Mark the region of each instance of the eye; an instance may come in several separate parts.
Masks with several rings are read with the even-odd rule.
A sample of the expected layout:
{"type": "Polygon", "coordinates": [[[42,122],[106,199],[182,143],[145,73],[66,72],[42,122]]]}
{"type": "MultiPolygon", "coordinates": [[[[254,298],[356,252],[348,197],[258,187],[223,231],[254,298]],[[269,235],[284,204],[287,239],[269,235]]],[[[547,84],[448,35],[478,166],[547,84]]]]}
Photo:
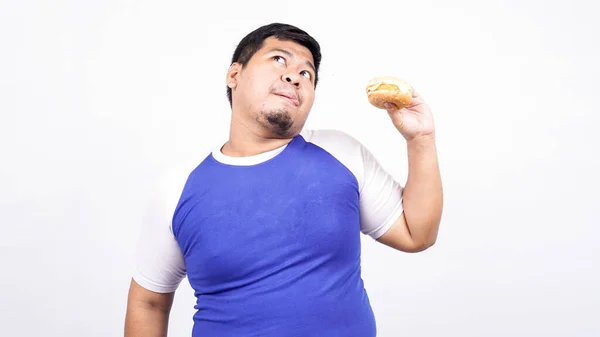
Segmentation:
{"type": "Polygon", "coordinates": [[[283,57],[279,56],[274,56],[273,58],[274,60],[283,64],[285,64],[285,59],[283,57]]]}
{"type": "Polygon", "coordinates": [[[307,71],[303,71],[300,73],[304,74],[302,75],[309,79],[313,78],[312,77],[311,73],[307,71]]]}

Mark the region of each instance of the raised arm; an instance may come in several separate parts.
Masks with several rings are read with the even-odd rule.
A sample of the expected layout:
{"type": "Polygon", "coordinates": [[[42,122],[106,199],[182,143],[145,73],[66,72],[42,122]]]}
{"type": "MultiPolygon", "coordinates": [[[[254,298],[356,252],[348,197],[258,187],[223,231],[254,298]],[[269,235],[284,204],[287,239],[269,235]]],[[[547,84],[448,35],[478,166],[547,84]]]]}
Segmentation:
{"type": "Polygon", "coordinates": [[[403,192],[402,199],[404,212],[400,215],[388,231],[378,238],[378,241],[391,247],[407,252],[420,252],[432,246],[436,241],[441,219],[443,200],[442,187],[435,146],[435,140],[432,136],[421,139],[408,141],[408,162],[409,170],[407,182],[403,192]]]}
{"type": "Polygon", "coordinates": [[[443,198],[442,185],[438,162],[433,119],[430,109],[418,93],[413,90],[411,104],[404,108],[399,110],[392,105],[386,107],[392,121],[407,143],[408,165],[408,178],[402,196],[403,212],[397,219],[389,230],[377,240],[382,243],[400,250],[410,252],[418,252],[428,248],[435,243],[440,225],[443,205],[443,198]]]}

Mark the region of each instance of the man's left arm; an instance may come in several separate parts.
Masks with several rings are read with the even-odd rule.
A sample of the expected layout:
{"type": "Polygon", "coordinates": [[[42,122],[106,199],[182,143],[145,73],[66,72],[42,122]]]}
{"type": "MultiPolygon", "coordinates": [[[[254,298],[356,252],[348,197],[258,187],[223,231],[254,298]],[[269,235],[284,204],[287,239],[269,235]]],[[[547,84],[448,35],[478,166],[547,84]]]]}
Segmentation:
{"type": "Polygon", "coordinates": [[[407,252],[420,252],[432,246],[436,241],[441,219],[443,200],[442,186],[435,142],[435,135],[429,135],[407,140],[408,168],[408,178],[402,194],[403,212],[394,223],[377,241],[399,250],[407,252]]]}
{"type": "Polygon", "coordinates": [[[408,160],[408,177],[402,195],[402,204],[403,212],[394,223],[377,241],[402,251],[411,252],[423,251],[433,245],[436,241],[441,220],[443,201],[442,185],[436,147],[435,129],[431,110],[418,93],[413,89],[412,103],[405,108],[397,110],[394,105],[388,105],[386,109],[394,125],[406,141],[408,160]]]}

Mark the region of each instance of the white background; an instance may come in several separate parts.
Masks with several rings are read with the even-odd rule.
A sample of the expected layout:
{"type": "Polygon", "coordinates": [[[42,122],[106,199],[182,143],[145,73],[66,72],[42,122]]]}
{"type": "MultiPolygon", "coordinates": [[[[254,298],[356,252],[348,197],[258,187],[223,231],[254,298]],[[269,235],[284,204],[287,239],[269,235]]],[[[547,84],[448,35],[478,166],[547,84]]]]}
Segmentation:
{"type": "MultiPolygon", "coordinates": [[[[316,100],[307,128],[338,128],[360,139],[399,180],[405,182],[407,171],[405,144],[383,111],[374,109],[367,102],[363,87],[373,75],[394,75],[408,80],[424,96],[434,112],[446,205],[437,245],[421,254],[402,254],[364,238],[363,274],[377,317],[380,336],[600,336],[600,267],[599,234],[600,146],[599,123],[600,55],[598,5],[591,1],[369,1],[359,5],[313,1],[243,1],[202,4],[198,1],[2,1],[0,6],[0,267],[0,336],[120,336],[122,332],[134,248],[141,224],[142,200],[161,175],[178,163],[200,160],[227,135],[230,113],[225,94],[225,76],[233,50],[243,36],[259,26],[276,21],[294,24],[312,34],[323,46],[323,62],[316,100]]],[[[190,336],[194,297],[186,280],[177,292],[170,325],[171,336],[190,336]]]]}

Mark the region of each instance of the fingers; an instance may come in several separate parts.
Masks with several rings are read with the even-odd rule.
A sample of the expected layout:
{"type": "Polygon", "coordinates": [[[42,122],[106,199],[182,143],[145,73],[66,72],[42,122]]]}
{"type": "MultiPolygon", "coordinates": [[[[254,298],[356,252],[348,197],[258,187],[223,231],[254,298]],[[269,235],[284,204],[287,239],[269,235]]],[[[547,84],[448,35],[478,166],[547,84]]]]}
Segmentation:
{"type": "Polygon", "coordinates": [[[384,106],[388,113],[392,114],[395,113],[399,112],[404,109],[411,109],[420,105],[425,104],[424,100],[418,92],[411,85],[412,96],[411,103],[406,106],[405,106],[401,109],[397,108],[399,107],[392,103],[384,103],[384,106]]]}
{"type": "Polygon", "coordinates": [[[411,86],[412,92],[412,98],[411,103],[406,107],[409,108],[422,104],[426,103],[425,102],[421,95],[411,86]]]}
{"type": "Polygon", "coordinates": [[[398,111],[399,110],[397,106],[395,104],[391,103],[384,103],[384,106],[388,113],[393,113],[398,111]]]}

